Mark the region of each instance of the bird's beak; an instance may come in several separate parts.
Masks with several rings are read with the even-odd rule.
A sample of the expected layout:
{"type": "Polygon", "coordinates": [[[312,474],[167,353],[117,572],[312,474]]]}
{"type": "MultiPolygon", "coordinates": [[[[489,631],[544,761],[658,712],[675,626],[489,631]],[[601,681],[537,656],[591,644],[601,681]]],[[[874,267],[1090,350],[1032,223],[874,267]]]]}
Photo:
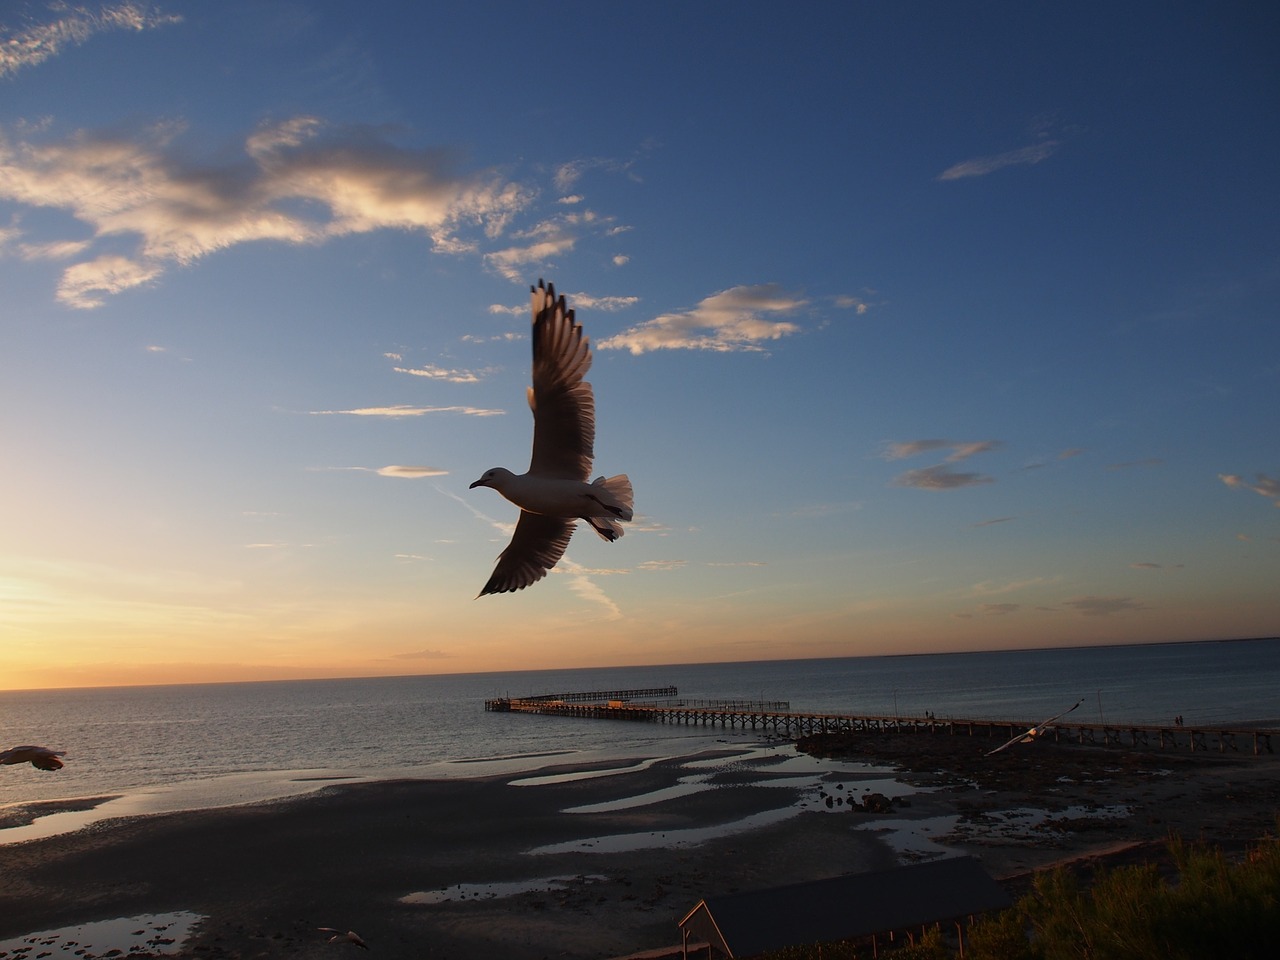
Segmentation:
{"type": "Polygon", "coordinates": [[[469,485],[469,489],[473,489],[478,486],[482,486],[486,485],[484,482],[483,478],[474,482],[469,485]]]}

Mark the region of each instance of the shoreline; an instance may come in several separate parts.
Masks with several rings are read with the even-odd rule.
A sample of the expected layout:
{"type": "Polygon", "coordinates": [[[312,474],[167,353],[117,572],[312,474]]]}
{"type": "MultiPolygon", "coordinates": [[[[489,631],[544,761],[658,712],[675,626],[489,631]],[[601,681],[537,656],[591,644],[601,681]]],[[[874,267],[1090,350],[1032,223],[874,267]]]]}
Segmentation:
{"type": "Polygon", "coordinates": [[[943,739],[932,744],[862,737],[831,760],[812,757],[787,744],[724,743],[679,757],[595,758],[545,756],[521,769],[435,779],[311,781],[312,792],[258,803],[100,820],[76,832],[0,846],[0,941],[97,920],[188,913],[198,917],[186,938],[163,946],[168,955],[219,958],[322,956],[330,947],[315,929],[324,926],[355,930],[385,956],[540,958],[549,955],[595,960],[643,952],[679,942],[678,919],[702,897],[868,870],[938,855],[973,854],[992,875],[1016,887],[1035,869],[1059,862],[1082,864],[1158,859],[1170,831],[1236,852],[1275,825],[1280,803],[1280,758],[1145,755],[1043,743],[983,760],[974,742],[943,739]],[[882,814],[828,801],[882,793],[893,806],[882,814]]]}

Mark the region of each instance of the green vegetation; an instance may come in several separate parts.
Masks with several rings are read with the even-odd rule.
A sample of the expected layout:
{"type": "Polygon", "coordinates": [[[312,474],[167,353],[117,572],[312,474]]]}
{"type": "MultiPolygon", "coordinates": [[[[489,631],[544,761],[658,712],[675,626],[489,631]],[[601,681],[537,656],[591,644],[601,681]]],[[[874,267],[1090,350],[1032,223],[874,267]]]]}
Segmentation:
{"type": "MultiPolygon", "coordinates": [[[[1280,937],[1280,837],[1264,837],[1239,864],[1228,861],[1220,850],[1189,846],[1175,839],[1168,847],[1178,876],[1167,881],[1153,864],[1100,870],[1086,888],[1074,874],[1060,868],[1035,877],[1033,889],[1011,908],[981,919],[968,930],[965,957],[971,960],[1199,960],[1218,957],[1249,960],[1275,957],[1280,937]]],[[[853,960],[872,956],[869,945],[829,944],[792,948],[767,955],[760,960],[853,960]]],[[[957,955],[953,937],[948,944],[939,930],[932,930],[911,945],[887,952],[881,942],[881,956],[898,960],[949,960],[957,955]]]]}

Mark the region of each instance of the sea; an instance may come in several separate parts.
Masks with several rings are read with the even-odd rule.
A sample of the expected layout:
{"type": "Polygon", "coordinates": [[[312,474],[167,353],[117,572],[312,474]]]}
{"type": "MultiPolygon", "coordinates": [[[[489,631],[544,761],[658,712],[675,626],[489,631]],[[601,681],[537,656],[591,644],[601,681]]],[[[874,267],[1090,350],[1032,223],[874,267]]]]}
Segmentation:
{"type": "Polygon", "coordinates": [[[792,711],[911,717],[994,719],[1036,723],[1082,700],[1077,717],[1106,723],[1169,724],[1179,715],[1187,725],[1280,728],[1280,638],[1264,639],[986,652],[349,679],[0,691],[0,748],[31,742],[67,752],[65,769],[47,774],[28,765],[0,767],[0,806],[83,797],[133,796],[124,813],[148,813],[278,799],[343,779],[474,776],[609,758],[684,756],[724,742],[749,742],[761,736],[711,728],[486,712],[486,698],[676,686],[680,699],[787,702],[792,711]]]}

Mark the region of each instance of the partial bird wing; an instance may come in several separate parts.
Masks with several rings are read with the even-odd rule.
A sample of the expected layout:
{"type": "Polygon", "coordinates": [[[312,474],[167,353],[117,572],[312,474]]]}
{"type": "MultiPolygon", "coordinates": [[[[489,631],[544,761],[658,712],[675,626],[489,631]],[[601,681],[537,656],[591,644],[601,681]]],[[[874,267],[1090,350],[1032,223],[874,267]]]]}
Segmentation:
{"type": "Polygon", "coordinates": [[[1020,734],[994,749],[983,755],[986,756],[991,756],[1004,750],[1018,743],[1023,742],[1031,737],[1033,732],[1036,728],[1033,727],[1029,730],[1020,734]]]}
{"type": "Polygon", "coordinates": [[[590,383],[583,379],[592,362],[589,342],[562,296],[557,299],[553,283],[546,286],[541,281],[532,291],[532,385],[529,391],[529,401],[534,417],[534,436],[530,475],[587,481],[594,456],[595,417],[593,392],[590,383]]]}
{"type": "Polygon", "coordinates": [[[518,591],[542,579],[564,554],[576,525],[576,520],[530,513],[522,510],[510,544],[499,556],[493,573],[479,595],[518,591]]]}
{"type": "Polygon", "coordinates": [[[1057,720],[1076,709],[1084,700],[1080,699],[1074,705],[1061,713],[1045,720],[984,755],[989,756],[1002,751],[1018,743],[1034,738],[1039,732],[1057,720]]]}
{"type": "Polygon", "coordinates": [[[64,767],[63,762],[58,758],[65,755],[65,751],[54,751],[45,747],[30,745],[22,745],[0,752],[0,764],[17,764],[30,762],[38,769],[49,771],[53,771],[64,767]]]}

